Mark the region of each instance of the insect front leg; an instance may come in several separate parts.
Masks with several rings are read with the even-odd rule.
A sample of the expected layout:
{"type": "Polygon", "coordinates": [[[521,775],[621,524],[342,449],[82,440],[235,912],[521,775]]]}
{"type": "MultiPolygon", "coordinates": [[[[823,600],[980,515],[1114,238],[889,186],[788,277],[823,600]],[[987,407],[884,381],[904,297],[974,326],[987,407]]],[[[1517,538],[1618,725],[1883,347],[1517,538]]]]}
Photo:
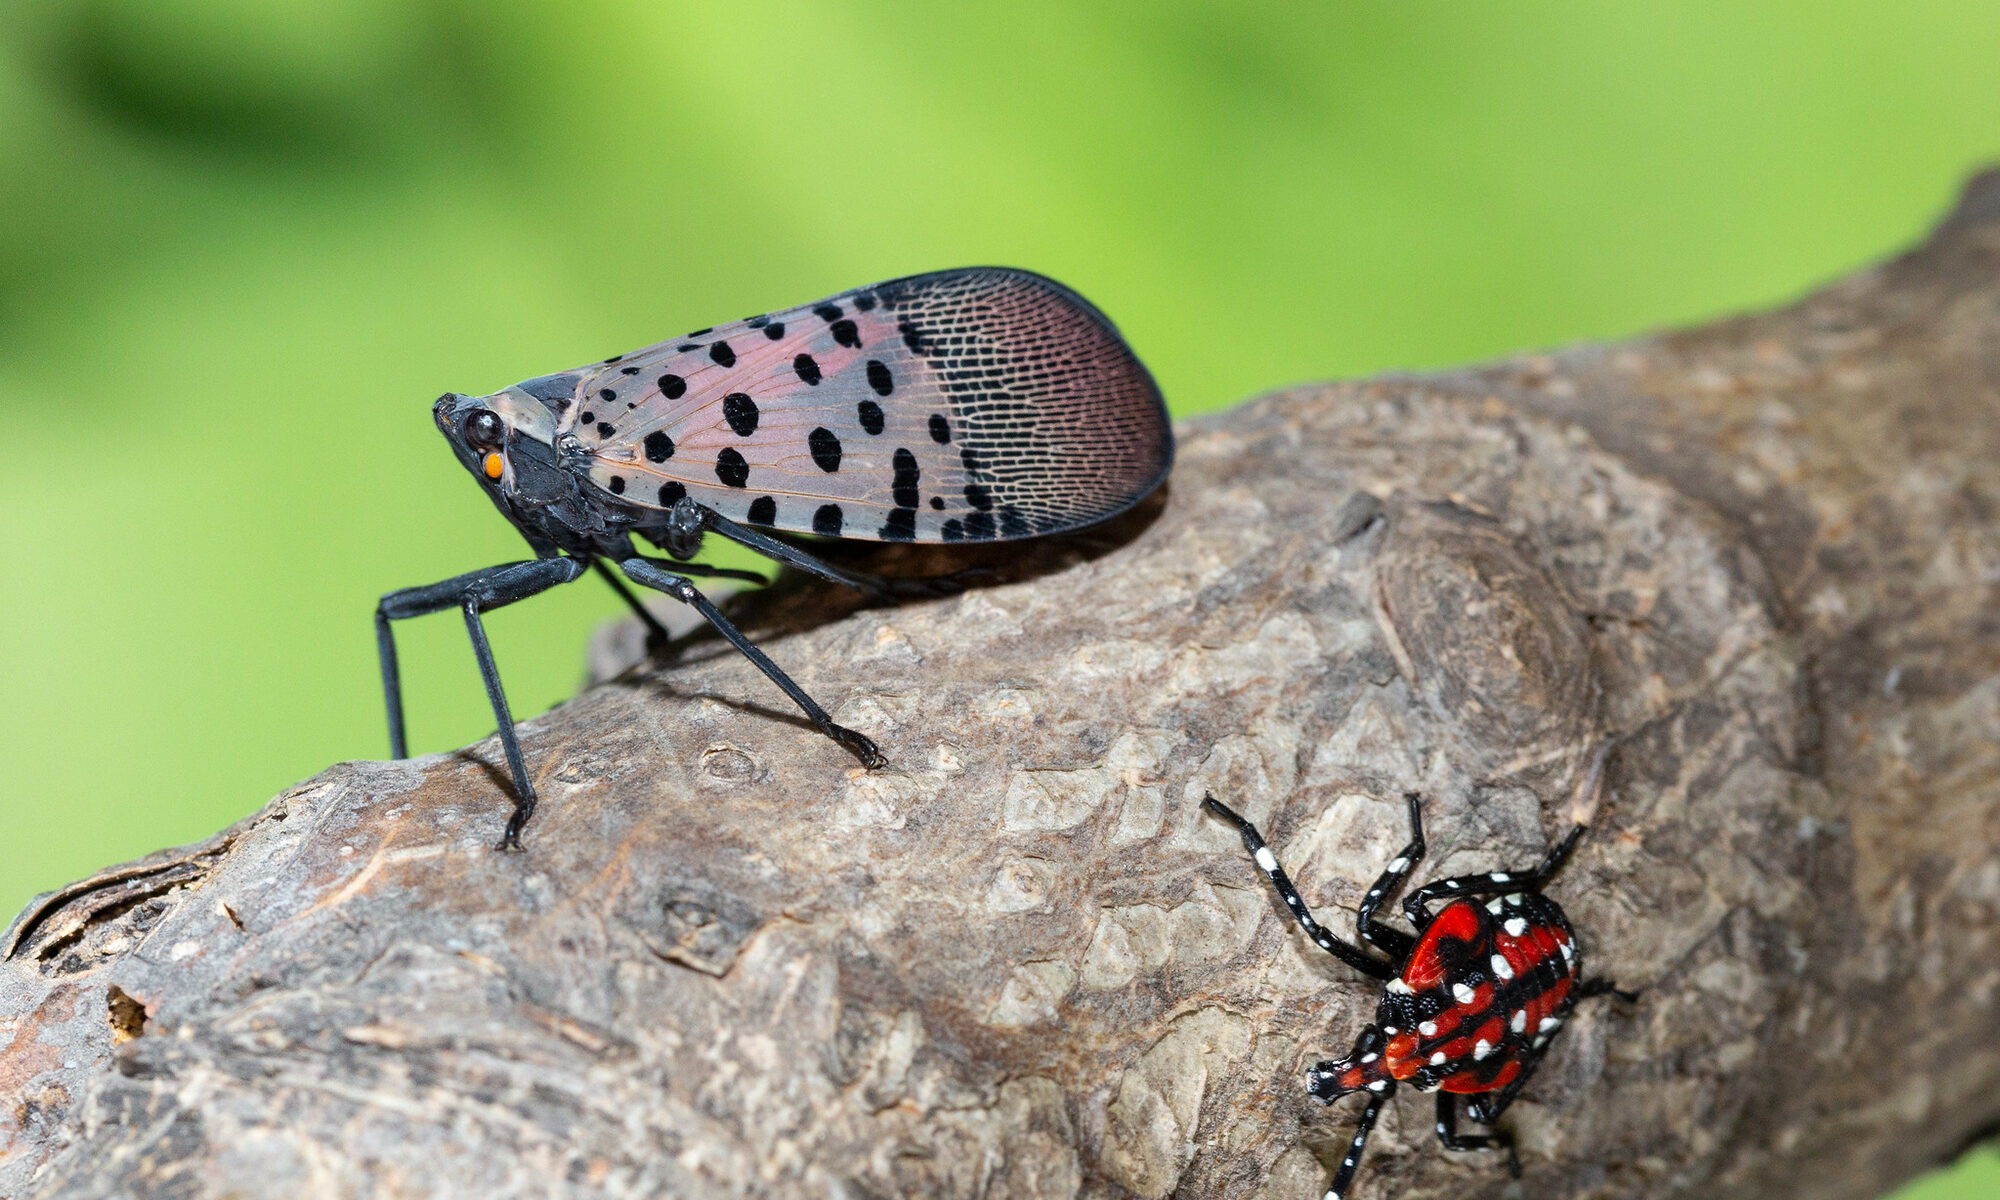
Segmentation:
{"type": "Polygon", "coordinates": [[[886,766],[887,761],[870,739],[858,732],[835,723],[827,712],[726,618],[685,576],[672,572],[641,556],[635,556],[619,562],[619,569],[635,583],[661,591],[693,607],[733,646],[756,666],[797,704],[820,731],[851,751],[870,769],[886,766]]]}
{"type": "MultiPolygon", "coordinates": [[[[1517,1179],[1521,1176],[1520,1162],[1512,1137],[1501,1131],[1483,1135],[1462,1135],[1457,1132],[1457,1097],[1453,1092],[1439,1092],[1437,1099],[1437,1114],[1436,1133],[1442,1145],[1451,1151],[1506,1150],[1510,1174],[1517,1179]]],[[[1479,1119],[1488,1121],[1498,1116],[1498,1111],[1511,1101],[1518,1088],[1511,1086],[1504,1099],[1479,1119]]],[[[1525,1076],[1514,1081],[1521,1083],[1525,1076]]]]}
{"type": "Polygon", "coordinates": [[[407,757],[407,748],[398,663],[390,622],[456,607],[462,609],[516,789],[516,805],[499,848],[519,848],[519,833],[537,801],[512,726],[510,713],[479,614],[524,599],[580,577],[585,568],[581,562],[567,556],[507,564],[475,571],[434,584],[388,593],[378,604],[375,620],[393,757],[407,757]]]}
{"type": "Polygon", "coordinates": [[[1318,946],[1360,971],[1378,979],[1391,979],[1395,971],[1387,964],[1373,959],[1360,949],[1341,940],[1322,927],[1312,916],[1301,896],[1253,824],[1209,795],[1203,801],[1204,808],[1232,824],[1237,830],[1257,865],[1264,873],[1299,925],[1318,946]]]}
{"type": "Polygon", "coordinates": [[[1323,1200],[1342,1200],[1356,1172],[1368,1138],[1388,1097],[1388,1092],[1371,1094],[1368,1104],[1362,1113],[1356,1130],[1340,1165],[1336,1170],[1323,1200]]]}
{"type": "Polygon", "coordinates": [[[1426,849],[1422,828],[1419,795],[1413,792],[1406,794],[1411,830],[1411,840],[1388,866],[1361,902],[1357,914],[1357,932],[1360,937],[1387,953],[1393,960],[1400,961],[1410,953],[1416,942],[1408,934],[1375,921],[1374,915],[1381,902],[1398,887],[1423,857],[1426,849]]]}

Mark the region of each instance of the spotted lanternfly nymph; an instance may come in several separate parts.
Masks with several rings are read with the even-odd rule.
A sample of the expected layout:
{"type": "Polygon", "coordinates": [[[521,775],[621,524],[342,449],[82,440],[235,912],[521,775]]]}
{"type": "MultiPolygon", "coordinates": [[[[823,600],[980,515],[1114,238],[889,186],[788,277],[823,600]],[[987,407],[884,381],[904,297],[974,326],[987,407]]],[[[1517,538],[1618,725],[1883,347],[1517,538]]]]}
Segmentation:
{"type": "Polygon", "coordinates": [[[956,591],[953,581],[895,580],[828,565],[785,537],[789,534],[894,542],[988,542],[1062,533],[1101,522],[1137,504],[1165,479],[1174,453],[1160,391],[1109,320],[1079,295],[1044,277],[1010,268],[970,268],[903,278],[709,329],[583,368],[531,379],[488,396],[444,395],[433,407],[434,420],[458,457],[537,556],[383,596],[375,617],[393,754],[405,757],[406,741],[391,621],[452,608],[462,609],[517,794],[501,845],[514,848],[536,802],[480,616],[596,570],[662,642],[667,634],[609,568],[690,605],[793,700],[819,728],[873,769],[886,761],[868,737],[838,724],[693,586],[689,576],[763,578],[691,562],[710,531],[785,564],[882,598],[956,591]],[[665,561],[636,553],[634,535],[666,551],[665,561]]]}
{"type": "Polygon", "coordinates": [[[1334,936],[1314,920],[1293,884],[1253,825],[1209,795],[1203,807],[1231,823],[1302,929],[1318,946],[1366,975],[1386,981],[1373,1023],[1363,1027],[1348,1058],[1318,1062],[1308,1071],[1307,1090],[1324,1104],[1350,1092],[1369,1092],[1369,1101],[1323,1200],[1340,1200],[1347,1192],[1379,1112],[1400,1082],[1437,1094],[1436,1136],[1450,1150],[1506,1150],[1514,1176],[1521,1174],[1512,1139],[1507,1133],[1458,1134],[1456,1095],[1472,1095],[1465,1112],[1473,1122],[1489,1125],[1517,1098],[1577,999],[1606,994],[1636,1000],[1604,979],[1583,980],[1581,953],[1562,908],[1540,891],[1568,860],[1585,827],[1577,825],[1534,870],[1450,878],[1428,884],[1403,899],[1404,914],[1417,931],[1415,937],[1375,920],[1376,909],[1405,879],[1425,853],[1419,797],[1407,795],[1412,838],[1364,897],[1357,911],[1358,936],[1389,957],[1385,962],[1334,936]],[[1447,902],[1433,915],[1430,905],[1447,902]]]}

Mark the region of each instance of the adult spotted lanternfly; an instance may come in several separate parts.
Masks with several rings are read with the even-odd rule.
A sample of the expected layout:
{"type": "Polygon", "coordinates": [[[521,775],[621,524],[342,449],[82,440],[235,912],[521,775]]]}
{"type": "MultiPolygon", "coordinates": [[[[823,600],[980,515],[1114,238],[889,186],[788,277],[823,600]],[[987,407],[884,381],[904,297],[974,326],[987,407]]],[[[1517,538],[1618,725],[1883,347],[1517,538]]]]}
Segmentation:
{"type": "Polygon", "coordinates": [[[1164,481],[1174,447],[1159,389],[1109,321],[1081,296],[1042,276],[1011,269],[971,268],[903,278],[692,334],[589,367],[538,377],[483,397],[446,394],[434,405],[433,417],[460,460],[537,556],[383,596],[375,616],[393,754],[407,754],[392,621],[451,608],[462,609],[517,794],[500,846],[515,848],[536,801],[480,615],[596,570],[661,640],[666,633],[605,565],[688,604],[800,706],[817,727],[873,768],[886,762],[869,738],[842,726],[736,629],[692,583],[689,576],[761,577],[690,563],[710,531],[786,564],[880,597],[956,591],[951,581],[896,580],[844,570],[754,526],[790,534],[901,542],[975,542],[1019,539],[1087,527],[1129,509],[1164,481]],[[635,553],[634,534],[667,552],[671,562],[635,553]]]}
{"type": "Polygon", "coordinates": [[[1534,1072],[1551,1040],[1578,999],[1608,993],[1635,1000],[1605,980],[1583,980],[1580,949],[1561,908],[1539,890],[1563,867],[1584,830],[1579,824],[1533,870],[1451,878],[1426,885],[1404,898],[1403,911],[1418,932],[1415,937],[1375,920],[1375,910],[1404,880],[1425,853],[1419,798],[1409,794],[1410,841],[1363,898],[1357,913],[1357,934],[1390,958],[1385,963],[1320,927],[1254,826],[1209,795],[1203,807],[1231,823],[1300,926],[1317,945],[1366,975],[1386,981],[1373,1023],[1364,1026],[1348,1058],[1318,1062],[1308,1071],[1307,1090],[1325,1104],[1349,1092],[1366,1091],[1371,1096],[1324,1200],[1342,1200],[1381,1109],[1400,1082],[1438,1093],[1436,1134],[1449,1150],[1505,1149],[1514,1176],[1521,1172],[1511,1137],[1503,1132],[1467,1136],[1457,1133],[1457,1095],[1470,1094],[1466,1115],[1475,1122],[1489,1125],[1512,1103],[1534,1072]],[[1430,905],[1447,901],[1434,915],[1430,905]]]}

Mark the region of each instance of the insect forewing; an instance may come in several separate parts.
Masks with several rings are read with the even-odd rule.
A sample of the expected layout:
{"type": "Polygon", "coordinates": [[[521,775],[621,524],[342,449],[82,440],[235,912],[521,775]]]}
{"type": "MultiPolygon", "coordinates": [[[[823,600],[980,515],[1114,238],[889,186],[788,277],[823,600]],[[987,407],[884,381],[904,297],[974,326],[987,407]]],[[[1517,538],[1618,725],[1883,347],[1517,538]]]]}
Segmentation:
{"type": "Polygon", "coordinates": [[[1057,532],[1095,523],[1130,507],[1156,487],[1172,463],[1172,437],[1158,388],[1108,320],[1084,299],[1049,279],[1017,269],[969,268],[904,278],[838,294],[823,301],[702,331],[584,369],[557,420],[592,455],[592,480],[627,503],[665,508],[687,495],[731,519],[784,530],[888,541],[996,540],[1057,532]]]}

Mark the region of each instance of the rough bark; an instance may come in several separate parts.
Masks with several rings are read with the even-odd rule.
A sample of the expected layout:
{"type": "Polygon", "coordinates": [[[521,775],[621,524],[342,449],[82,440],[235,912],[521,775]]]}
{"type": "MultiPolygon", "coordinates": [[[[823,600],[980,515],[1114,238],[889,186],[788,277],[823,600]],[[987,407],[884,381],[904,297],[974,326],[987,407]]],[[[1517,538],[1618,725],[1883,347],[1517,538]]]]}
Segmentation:
{"type": "Polygon", "coordinates": [[[870,774],[794,718],[747,663],[699,637],[522,727],[545,798],[522,855],[490,851],[505,811],[497,743],[412,762],[337,765],[202,845],[161,853],[38,900],[12,926],[0,991],[0,1194],[15,1197],[150,1195],[1315,1197],[1354,1120],[1303,1095],[1303,1067],[1347,1047],[1376,990],[1301,939],[1229,833],[1196,809],[1210,789],[1262,823],[1312,901],[1337,919],[1399,846],[1405,789],[1429,795],[1433,874],[1531,863],[1570,820],[1582,764],[1615,737],[1592,833],[1553,893],[1571,912],[1595,969],[1645,991],[1638,1005],[1584,1007],[1507,1123],[1523,1143],[1525,1194],[1489,1156],[1439,1152],[1422,1099],[1400,1096],[1376,1134],[1358,1197],[1875,1197],[2000,1119],[2000,178],[1986,177],[1925,247],[1774,314],[1458,372],[1299,388],[1187,424],[1170,496],[1095,542],[1023,548],[999,584],[940,601],[862,610],[836,591],[797,585],[738,605],[773,655],[894,760],[870,774]]]}

